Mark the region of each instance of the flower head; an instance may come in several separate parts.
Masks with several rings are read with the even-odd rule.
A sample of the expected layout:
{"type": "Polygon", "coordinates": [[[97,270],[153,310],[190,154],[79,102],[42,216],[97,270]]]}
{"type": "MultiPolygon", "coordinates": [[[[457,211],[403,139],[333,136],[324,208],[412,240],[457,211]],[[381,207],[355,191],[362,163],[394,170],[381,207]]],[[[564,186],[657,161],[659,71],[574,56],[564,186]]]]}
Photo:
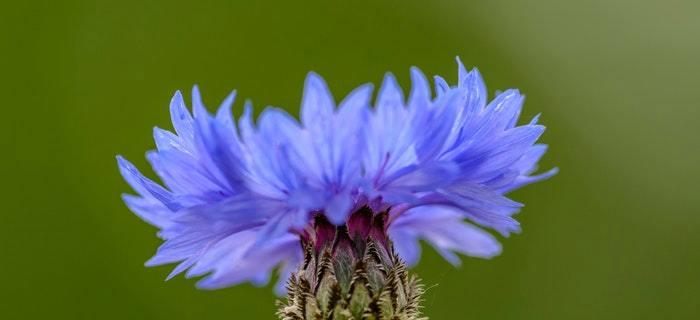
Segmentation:
{"type": "Polygon", "coordinates": [[[416,68],[411,69],[412,88],[407,99],[391,74],[386,76],[372,108],[372,86],[364,85],[354,90],[337,105],[323,80],[313,72],[307,77],[302,101],[300,122],[281,109],[267,107],[253,123],[251,105],[247,103],[241,118],[234,122],[231,110],[235,92],[225,99],[215,114],[207,113],[196,86],[192,91],[192,116],[179,92],[172,98],[170,109],[175,132],[154,128],[157,150],[146,154],[162,185],[147,178],[125,159],[118,156],[120,172],[139,196],[125,195],[124,202],[141,218],[160,229],[159,236],[165,240],[147,266],[179,263],[168,278],[186,271],[186,277],[205,276],[198,284],[201,288],[219,288],[245,282],[267,284],[273,268],[280,267],[281,281],[277,288],[282,292],[285,279],[302,261],[302,240],[307,239],[314,220],[321,216],[334,225],[352,227],[351,215],[362,210],[386,214],[386,224],[380,229],[392,242],[398,255],[410,265],[418,262],[420,251],[418,240],[426,240],[453,265],[461,262],[456,254],[487,258],[499,254],[502,248],[493,236],[475,225],[492,229],[505,236],[520,229],[513,216],[522,205],[504,196],[510,191],[554,175],[556,169],[537,175],[532,175],[547,146],[535,143],[545,129],[535,119],[524,125],[516,125],[524,98],[517,90],[506,90],[487,103],[486,89],[478,70],[467,72],[459,60],[458,84],[450,87],[442,77],[435,77],[434,96],[424,75],[416,68]]]}

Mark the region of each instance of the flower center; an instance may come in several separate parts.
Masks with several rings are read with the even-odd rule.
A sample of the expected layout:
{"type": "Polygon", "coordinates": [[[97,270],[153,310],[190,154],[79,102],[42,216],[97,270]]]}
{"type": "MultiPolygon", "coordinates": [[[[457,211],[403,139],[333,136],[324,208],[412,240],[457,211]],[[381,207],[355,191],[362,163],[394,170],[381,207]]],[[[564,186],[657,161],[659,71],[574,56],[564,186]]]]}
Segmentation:
{"type": "Polygon", "coordinates": [[[340,250],[352,255],[355,258],[361,257],[365,250],[368,243],[373,242],[390,255],[392,251],[390,241],[387,234],[388,220],[388,210],[376,213],[368,207],[363,207],[351,214],[346,223],[342,225],[334,225],[326,218],[324,214],[316,214],[312,223],[305,231],[301,237],[303,247],[311,246],[317,255],[326,250],[330,250],[333,254],[340,250]]]}

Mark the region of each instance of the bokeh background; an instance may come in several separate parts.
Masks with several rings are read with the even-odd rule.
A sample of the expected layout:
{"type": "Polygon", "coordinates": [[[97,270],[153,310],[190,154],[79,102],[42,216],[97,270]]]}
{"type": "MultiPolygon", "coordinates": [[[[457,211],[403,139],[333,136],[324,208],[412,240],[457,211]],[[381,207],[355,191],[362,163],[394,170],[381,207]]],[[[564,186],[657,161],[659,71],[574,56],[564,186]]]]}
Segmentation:
{"type": "Polygon", "coordinates": [[[698,202],[700,93],[700,2],[690,0],[646,1],[622,0],[564,1],[372,1],[365,1],[75,1],[7,1],[0,11],[0,91],[2,95],[2,210],[0,214],[0,319],[275,319],[272,289],[244,285],[217,291],[196,291],[193,281],[180,278],[163,282],[171,267],[145,268],[143,264],[159,245],[155,230],[130,213],[118,196],[130,190],[118,174],[114,156],[121,153],[145,169],[144,151],[155,147],[150,136],[153,125],[170,128],[167,104],[174,91],[199,83],[209,106],[217,104],[232,89],[238,89],[239,96],[253,99],[258,111],[265,105],[281,106],[297,114],[304,76],[311,69],[325,76],[337,99],[364,82],[379,83],[386,71],[394,72],[403,86],[408,86],[408,68],[414,64],[430,75],[441,74],[455,82],[457,54],[469,66],[479,67],[491,92],[515,86],[527,94],[524,118],[541,112],[548,129],[542,140],[552,146],[541,167],[561,167],[557,177],[514,193],[512,197],[527,204],[519,217],[525,232],[504,240],[504,254],[492,260],[464,259],[463,267],[455,269],[428,248],[416,270],[429,286],[424,311],[433,319],[698,319],[700,308],[700,206],[698,202]]]}

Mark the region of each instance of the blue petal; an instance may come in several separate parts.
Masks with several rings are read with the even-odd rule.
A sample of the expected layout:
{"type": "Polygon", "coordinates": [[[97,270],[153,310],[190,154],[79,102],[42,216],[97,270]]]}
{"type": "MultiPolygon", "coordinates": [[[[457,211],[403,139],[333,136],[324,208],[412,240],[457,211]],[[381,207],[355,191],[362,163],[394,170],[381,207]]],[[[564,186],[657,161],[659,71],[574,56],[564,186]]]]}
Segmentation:
{"type": "Polygon", "coordinates": [[[205,118],[209,116],[209,114],[204,106],[199,89],[197,85],[194,85],[192,89],[192,102],[193,114],[195,119],[200,118],[205,118]]]}
{"type": "Polygon", "coordinates": [[[159,228],[165,228],[171,226],[170,217],[167,215],[172,212],[160,202],[150,198],[144,198],[126,194],[121,197],[130,210],[146,222],[159,228]]]}
{"type": "Polygon", "coordinates": [[[431,191],[442,186],[449,185],[449,182],[459,173],[459,168],[455,163],[449,162],[434,162],[434,163],[404,167],[403,169],[398,171],[392,176],[387,178],[388,184],[383,187],[388,188],[394,188],[405,189],[412,192],[431,191]]]}
{"type": "Polygon", "coordinates": [[[196,165],[191,156],[173,151],[161,151],[159,152],[151,152],[147,153],[147,158],[156,173],[170,189],[175,192],[193,195],[201,195],[206,192],[212,190],[212,184],[216,184],[208,177],[206,172],[202,172],[196,165]]]}
{"type": "Polygon", "coordinates": [[[408,256],[405,261],[413,261],[416,248],[411,247],[417,239],[424,239],[434,247],[446,260],[455,265],[461,264],[459,258],[451,252],[456,252],[475,257],[488,258],[498,255],[501,251],[501,246],[495,238],[487,232],[463,221],[463,214],[454,208],[439,206],[424,206],[410,210],[395,220],[390,232],[392,236],[398,236],[397,240],[393,238],[396,243],[400,238],[404,244],[408,243],[407,247],[402,249],[408,256]]]}
{"type": "Polygon", "coordinates": [[[235,130],[235,125],[232,116],[232,106],[234,102],[236,95],[236,91],[234,90],[227,96],[221,104],[217,111],[216,115],[216,119],[219,123],[223,124],[226,128],[231,130],[235,130]]]}
{"type": "Polygon", "coordinates": [[[458,67],[458,87],[459,87],[465,90],[464,102],[465,107],[469,109],[481,109],[486,103],[487,97],[488,97],[485,84],[478,70],[475,67],[471,72],[467,72],[459,57],[457,57],[458,67]]]}
{"type": "Polygon", "coordinates": [[[177,202],[172,194],[151,180],[143,176],[132,164],[122,157],[118,155],[117,159],[120,171],[125,180],[140,194],[145,197],[150,196],[158,200],[171,210],[176,211],[182,207],[177,202]]]}
{"type": "Polygon", "coordinates": [[[301,116],[302,122],[305,127],[313,131],[318,130],[324,130],[329,123],[334,109],[334,102],[331,94],[324,80],[317,74],[312,72],[307,75],[304,90],[304,95],[302,99],[301,116]]]}
{"type": "Polygon", "coordinates": [[[395,78],[391,73],[386,73],[383,83],[379,91],[376,104],[378,117],[384,120],[390,121],[394,119],[401,119],[399,115],[402,111],[403,107],[403,93],[395,78]]]}
{"type": "Polygon", "coordinates": [[[227,263],[232,265],[238,263],[252,246],[257,235],[254,231],[249,230],[232,234],[220,240],[211,243],[210,247],[199,257],[197,262],[187,273],[188,278],[199,276],[222,267],[227,263]]]}
{"type": "Polygon", "coordinates": [[[555,167],[546,172],[538,175],[530,176],[522,176],[518,178],[511,184],[501,189],[499,189],[503,192],[509,192],[522,187],[526,185],[548,179],[555,175],[559,172],[559,168],[555,167]]]}
{"type": "Polygon", "coordinates": [[[242,258],[222,259],[230,264],[225,268],[215,268],[213,273],[204,279],[197,283],[197,287],[205,289],[216,289],[240,283],[246,281],[257,281],[260,286],[261,274],[269,274],[275,266],[283,264],[287,261],[293,260],[294,256],[299,254],[298,243],[298,238],[294,235],[289,235],[282,237],[273,239],[269,239],[269,245],[264,248],[257,250],[247,250],[242,258]]]}
{"type": "Polygon", "coordinates": [[[445,79],[439,76],[434,76],[435,86],[435,91],[437,96],[439,97],[443,94],[451,88],[445,79]]]}
{"type": "Polygon", "coordinates": [[[240,132],[241,137],[244,142],[252,142],[253,137],[255,131],[252,118],[253,106],[251,101],[247,100],[244,106],[244,111],[242,115],[239,119],[239,123],[238,124],[240,132]]]}
{"type": "Polygon", "coordinates": [[[431,95],[429,84],[424,74],[417,67],[411,67],[411,73],[412,89],[409,97],[408,104],[409,108],[413,108],[424,109],[430,107],[431,95]]]}
{"type": "Polygon", "coordinates": [[[177,91],[171,100],[170,106],[171,120],[176,131],[179,136],[185,140],[190,141],[193,137],[193,120],[190,114],[185,105],[184,100],[180,91],[177,91]]]}
{"type": "Polygon", "coordinates": [[[417,131],[415,141],[418,157],[421,162],[426,162],[434,159],[445,146],[445,142],[452,131],[458,111],[456,101],[458,97],[455,91],[450,91],[437,100],[434,107],[415,119],[411,124],[417,131]]]}
{"type": "Polygon", "coordinates": [[[154,127],[153,132],[155,142],[158,150],[166,151],[167,150],[175,150],[183,152],[188,152],[187,146],[186,148],[182,143],[180,138],[176,135],[169,131],[154,127]]]}

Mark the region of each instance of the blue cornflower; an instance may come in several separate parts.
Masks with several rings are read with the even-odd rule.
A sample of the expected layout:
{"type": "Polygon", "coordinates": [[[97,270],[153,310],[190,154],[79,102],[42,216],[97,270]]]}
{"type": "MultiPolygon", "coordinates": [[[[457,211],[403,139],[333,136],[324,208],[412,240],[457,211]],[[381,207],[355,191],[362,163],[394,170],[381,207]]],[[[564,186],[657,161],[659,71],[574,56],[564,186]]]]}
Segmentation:
{"type": "Polygon", "coordinates": [[[306,80],[301,108],[301,123],[281,109],[267,107],[254,124],[250,102],[236,124],[231,113],[235,92],[227,96],[214,116],[206,111],[196,85],[192,91],[193,116],[188,111],[180,91],[171,99],[170,110],[175,133],[157,128],[153,129],[157,149],[146,156],[163,185],[144,177],[128,160],[118,156],[120,172],[139,196],[124,195],[124,201],[139,217],[160,229],[158,236],[166,240],[146,266],[179,263],[168,278],[186,271],[186,277],[206,276],[197,285],[203,288],[219,288],[245,282],[265,284],[276,267],[280,267],[280,293],[289,274],[297,268],[303,257],[301,244],[315,218],[321,216],[336,225],[344,225],[353,213],[366,209],[387,214],[386,232],[399,256],[409,265],[416,264],[420,254],[419,239],[425,240],[453,265],[461,263],[456,253],[487,259],[500,253],[501,247],[495,237],[475,225],[492,229],[505,236],[520,230],[518,222],[512,217],[523,205],[504,196],[510,191],[554,175],[557,169],[532,176],[547,146],[535,143],[545,129],[535,119],[524,125],[516,126],[524,97],[516,90],[506,90],[487,103],[487,91],[478,70],[467,72],[460,61],[457,86],[452,86],[436,75],[434,96],[425,77],[417,68],[411,69],[412,88],[407,100],[392,74],[386,77],[371,108],[372,85],[364,85],[354,90],[337,106],[324,81],[316,73],[310,73],[306,80]]]}

